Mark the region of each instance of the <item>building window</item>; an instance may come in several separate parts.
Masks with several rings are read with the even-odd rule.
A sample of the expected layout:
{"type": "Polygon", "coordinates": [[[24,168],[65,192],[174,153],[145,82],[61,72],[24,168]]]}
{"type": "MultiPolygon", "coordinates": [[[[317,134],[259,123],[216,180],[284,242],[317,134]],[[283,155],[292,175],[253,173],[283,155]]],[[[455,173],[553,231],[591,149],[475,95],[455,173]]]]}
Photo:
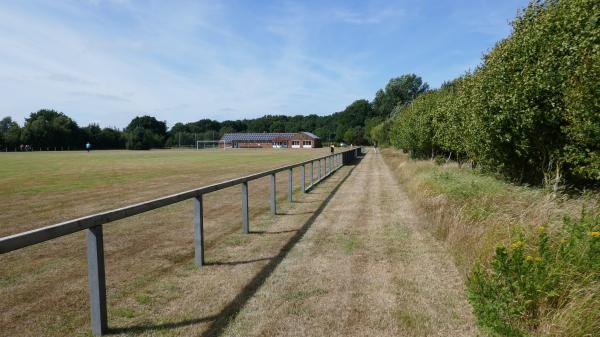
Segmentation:
{"type": "Polygon", "coordinates": [[[294,140],[292,141],[292,145],[296,145],[299,146],[300,145],[300,141],[294,140]]]}
{"type": "Polygon", "coordinates": [[[310,140],[308,141],[304,140],[306,141],[303,141],[303,145],[306,146],[310,146],[312,145],[310,140]]]}

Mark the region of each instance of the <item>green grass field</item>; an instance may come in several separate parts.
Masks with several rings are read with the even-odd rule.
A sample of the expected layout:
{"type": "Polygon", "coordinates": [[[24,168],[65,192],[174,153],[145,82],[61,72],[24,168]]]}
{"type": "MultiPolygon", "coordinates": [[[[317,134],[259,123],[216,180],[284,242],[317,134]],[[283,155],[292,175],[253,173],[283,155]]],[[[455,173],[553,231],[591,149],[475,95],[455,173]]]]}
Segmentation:
{"type": "MultiPolygon", "coordinates": [[[[328,149],[300,150],[219,150],[199,151],[191,150],[60,152],[0,153],[0,236],[7,235],[217,182],[324,155],[328,149]]],[[[176,284],[176,275],[193,271],[193,250],[192,205],[189,201],[180,203],[106,225],[104,230],[110,321],[114,324],[130,325],[132,321],[159,314],[161,306],[185,295],[176,284]]],[[[0,256],[0,336],[42,336],[87,335],[89,326],[84,232],[71,235],[0,256]]],[[[205,227],[208,259],[228,260],[232,258],[231,251],[248,243],[248,236],[241,235],[240,191],[237,186],[205,196],[205,227]]],[[[250,220],[268,213],[268,177],[250,182],[250,220]]],[[[285,201],[287,174],[282,174],[277,178],[279,199],[285,201]]],[[[299,170],[295,170],[295,187],[299,188],[299,170]]],[[[246,279],[241,273],[239,283],[246,279]]]]}
{"type": "Polygon", "coordinates": [[[120,151],[64,152],[0,153],[0,204],[4,207],[0,216],[0,232],[2,236],[95,212],[121,206],[231,178],[326,154],[326,149],[293,151],[264,149],[266,150],[214,150],[198,151],[192,150],[120,151]]]}

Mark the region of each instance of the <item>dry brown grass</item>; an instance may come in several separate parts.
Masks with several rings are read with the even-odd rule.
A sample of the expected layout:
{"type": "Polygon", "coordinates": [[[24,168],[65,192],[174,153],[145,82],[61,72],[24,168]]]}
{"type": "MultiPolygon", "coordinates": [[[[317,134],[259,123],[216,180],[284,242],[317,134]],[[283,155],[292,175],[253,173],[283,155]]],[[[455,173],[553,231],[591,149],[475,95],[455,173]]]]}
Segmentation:
{"type": "Polygon", "coordinates": [[[327,149],[285,150],[269,149],[249,150],[214,150],[196,151],[192,150],[122,151],[64,152],[14,153],[0,153],[0,204],[2,208],[0,215],[0,235],[7,235],[99,211],[111,209],[192,188],[327,154],[327,149]]]}
{"type": "Polygon", "coordinates": [[[596,207],[596,198],[571,198],[564,195],[556,197],[552,192],[544,189],[512,185],[492,177],[475,173],[469,168],[459,168],[454,164],[438,166],[432,161],[412,161],[399,151],[386,148],[382,153],[388,166],[410,195],[412,200],[420,207],[422,214],[430,220],[428,230],[448,245],[463,276],[468,274],[475,262],[489,260],[498,244],[509,245],[521,235],[528,237],[537,236],[537,227],[546,225],[551,231],[557,229],[566,215],[577,219],[583,208],[592,209],[596,207]]]}
{"type": "Polygon", "coordinates": [[[421,229],[422,224],[406,195],[395,182],[380,156],[369,154],[359,165],[302,239],[227,329],[226,336],[475,336],[477,333],[459,274],[442,246],[421,229]]]}
{"type": "MultiPolygon", "coordinates": [[[[7,234],[183,190],[324,154],[324,150],[310,151],[267,151],[218,152],[216,160],[210,153],[153,151],[149,152],[95,152],[94,162],[88,162],[89,156],[78,163],[74,159],[86,155],[81,153],[23,154],[16,157],[4,156],[0,200],[2,207],[0,233],[7,234]],[[33,168],[38,177],[27,173],[33,168]],[[101,177],[120,177],[112,181],[101,177]]],[[[193,266],[192,202],[184,202],[104,226],[110,326],[123,326],[162,322],[186,315],[187,308],[171,309],[171,317],[164,311],[173,300],[188,297],[177,276],[189,274],[200,274],[212,279],[204,289],[210,296],[196,298],[197,302],[220,292],[219,287],[231,286],[229,293],[239,290],[252,272],[271,255],[255,254],[261,250],[248,245],[264,235],[241,235],[239,189],[235,187],[205,196],[207,258],[209,262],[234,262],[246,255],[247,264],[239,264],[240,269],[249,269],[238,278],[229,277],[228,273],[238,265],[211,266],[198,271],[193,266]]],[[[86,335],[89,327],[84,234],[79,233],[0,256],[0,336],[47,336],[86,335]]],[[[268,179],[250,182],[251,225],[253,230],[272,219],[257,220],[268,210],[268,179]]],[[[285,200],[287,174],[278,177],[278,196],[285,200]]],[[[273,246],[286,241],[283,237],[273,241],[273,246]]],[[[295,172],[295,187],[299,184],[298,172],[295,172]]],[[[268,243],[270,236],[263,236],[268,243]]]]}
{"type": "MultiPolygon", "coordinates": [[[[507,246],[523,237],[526,242],[537,242],[539,234],[538,228],[542,226],[553,236],[558,235],[565,217],[579,220],[583,209],[593,212],[598,209],[598,195],[556,195],[551,191],[539,188],[512,185],[487,175],[480,174],[468,168],[459,168],[454,164],[439,166],[429,161],[412,161],[398,151],[388,149],[382,152],[387,164],[421,210],[422,215],[430,219],[427,230],[448,247],[464,279],[478,261],[487,267],[498,245],[507,246]]],[[[573,283],[570,293],[563,306],[545,312],[534,331],[528,331],[534,336],[592,336],[597,332],[599,326],[595,323],[600,319],[598,287],[597,279],[590,282],[582,282],[583,286],[573,283]]],[[[572,283],[566,277],[562,282],[567,285],[572,283]]]]}
{"type": "MultiPolygon", "coordinates": [[[[477,334],[459,275],[445,248],[423,230],[426,226],[379,156],[368,155],[350,174],[352,167],[344,167],[309,194],[296,193],[294,204],[285,203],[285,174],[278,178],[279,215],[271,216],[268,211],[268,179],[250,182],[251,235],[242,235],[240,221],[239,188],[235,187],[205,197],[205,225],[207,266],[197,269],[193,262],[192,204],[185,202],[107,225],[105,233],[109,325],[114,336],[348,336],[472,336],[477,334]]],[[[81,233],[2,256],[0,295],[0,336],[83,336],[89,333],[84,237],[81,233]]],[[[156,197],[172,186],[178,179],[165,177],[147,181],[156,197]]],[[[98,205],[82,197],[86,212],[119,203],[114,200],[98,205]]],[[[237,168],[231,164],[218,174],[223,179],[237,168]]],[[[128,189],[112,188],[124,198],[134,193],[128,189]]],[[[61,205],[59,193],[45,201],[61,205]]],[[[249,163],[241,163],[243,170],[252,170],[249,163]]],[[[178,190],[191,187],[187,183],[180,183],[178,190]]]]}

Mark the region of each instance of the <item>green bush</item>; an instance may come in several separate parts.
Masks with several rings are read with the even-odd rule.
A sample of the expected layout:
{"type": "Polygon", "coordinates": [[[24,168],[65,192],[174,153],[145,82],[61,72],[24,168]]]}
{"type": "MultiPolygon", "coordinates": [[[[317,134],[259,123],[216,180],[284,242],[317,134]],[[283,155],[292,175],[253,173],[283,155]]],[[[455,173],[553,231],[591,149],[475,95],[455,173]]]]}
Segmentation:
{"type": "Polygon", "coordinates": [[[437,146],[434,142],[434,131],[432,123],[437,101],[440,95],[440,91],[432,91],[419,95],[409,106],[398,106],[394,112],[398,117],[392,122],[390,136],[390,142],[393,146],[404,149],[413,158],[434,158],[437,146]]]}
{"type": "Polygon", "coordinates": [[[567,305],[580,302],[589,303],[579,309],[590,313],[568,313],[573,318],[591,316],[592,320],[578,324],[565,324],[571,331],[560,333],[571,336],[600,335],[600,322],[594,323],[593,317],[600,314],[600,302],[597,298],[590,302],[580,290],[589,289],[596,293],[600,290],[600,216],[584,216],[578,221],[564,220],[562,230],[550,235],[545,228],[541,227],[537,238],[530,240],[522,239],[514,243],[510,248],[498,246],[489,270],[478,264],[468,279],[467,286],[470,301],[473,306],[479,324],[499,336],[526,336],[536,333],[546,318],[560,316],[567,305]]]}
{"type": "Polygon", "coordinates": [[[439,166],[444,165],[446,163],[446,159],[443,157],[439,155],[436,155],[434,159],[435,164],[439,166]]]}

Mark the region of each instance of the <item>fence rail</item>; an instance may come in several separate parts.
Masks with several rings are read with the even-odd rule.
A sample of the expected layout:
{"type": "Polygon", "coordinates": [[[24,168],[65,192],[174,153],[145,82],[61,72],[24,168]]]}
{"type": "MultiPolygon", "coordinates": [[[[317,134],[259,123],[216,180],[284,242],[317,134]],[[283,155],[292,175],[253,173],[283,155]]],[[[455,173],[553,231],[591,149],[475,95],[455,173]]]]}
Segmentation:
{"type": "Polygon", "coordinates": [[[195,261],[198,266],[204,265],[203,201],[203,195],[237,185],[241,185],[242,225],[243,233],[249,233],[248,190],[248,182],[270,175],[271,191],[271,212],[276,215],[276,173],[288,171],[288,201],[292,202],[293,188],[293,168],[301,167],[301,175],[302,193],[307,192],[342,166],[353,162],[361,152],[363,148],[357,147],[329,155],[221,182],[139,203],[112,210],[99,213],[24,232],[0,238],[0,254],[4,254],[9,252],[80,231],[86,230],[88,270],[88,283],[89,287],[92,333],[97,336],[103,335],[108,330],[104,261],[103,236],[103,225],[115,221],[190,199],[194,200],[194,233],[195,261]],[[310,185],[306,186],[306,165],[310,165],[310,185]],[[315,161],[318,173],[315,181],[314,173],[315,161]]]}

